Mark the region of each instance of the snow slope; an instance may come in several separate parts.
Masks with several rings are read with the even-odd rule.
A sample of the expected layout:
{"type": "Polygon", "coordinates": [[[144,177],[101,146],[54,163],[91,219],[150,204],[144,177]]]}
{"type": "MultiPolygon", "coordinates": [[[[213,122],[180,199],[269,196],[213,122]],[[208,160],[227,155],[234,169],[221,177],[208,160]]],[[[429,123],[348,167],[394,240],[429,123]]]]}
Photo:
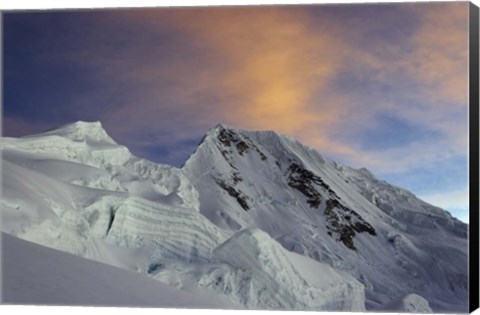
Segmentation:
{"type": "Polygon", "coordinates": [[[193,294],[176,289],[134,272],[124,270],[38,245],[18,239],[2,232],[2,303],[9,304],[37,304],[127,306],[194,308],[238,308],[238,306],[214,296],[199,292],[193,294]]]}
{"type": "Polygon", "coordinates": [[[41,134],[20,138],[1,138],[0,143],[2,154],[2,194],[0,200],[2,211],[2,231],[22,239],[124,269],[127,274],[133,271],[189,293],[207,292],[236,305],[253,309],[341,310],[375,310],[465,312],[468,305],[467,282],[467,225],[454,218],[447,212],[423,202],[409,192],[378,179],[366,169],[357,170],[326,159],[314,150],[289,137],[270,131],[245,131],[218,125],[207,133],[202,142],[181,169],[144,160],[133,156],[126,147],[117,144],[98,123],[77,122],[41,134]]]}

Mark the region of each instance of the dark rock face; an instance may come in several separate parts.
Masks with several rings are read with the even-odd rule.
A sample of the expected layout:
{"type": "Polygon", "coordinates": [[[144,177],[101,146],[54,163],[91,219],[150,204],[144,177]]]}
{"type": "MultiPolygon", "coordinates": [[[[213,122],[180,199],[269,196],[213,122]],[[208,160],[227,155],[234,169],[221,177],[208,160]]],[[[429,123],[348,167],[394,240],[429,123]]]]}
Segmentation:
{"type": "Polygon", "coordinates": [[[243,156],[244,153],[247,152],[250,147],[244,141],[240,141],[236,143],[237,150],[239,153],[239,154],[243,156]]]}
{"type": "Polygon", "coordinates": [[[307,197],[307,203],[313,208],[318,208],[322,201],[322,197],[315,187],[315,183],[328,191],[334,193],[328,185],[318,176],[314,174],[314,173],[303,168],[299,164],[293,163],[289,166],[288,173],[288,185],[293,188],[299,191],[307,197]]]}
{"type": "Polygon", "coordinates": [[[356,250],[353,240],[357,233],[367,232],[371,235],[376,235],[375,229],[358,214],[353,210],[343,205],[340,201],[340,199],[332,189],[317,175],[310,171],[305,169],[296,163],[292,163],[289,167],[288,172],[288,185],[297,190],[307,197],[307,202],[311,208],[318,208],[322,203],[324,195],[327,195],[324,212],[327,224],[328,234],[332,237],[336,236],[336,239],[352,250],[356,250]]]}
{"type": "Polygon", "coordinates": [[[244,180],[243,179],[238,171],[234,171],[231,176],[231,179],[234,185],[235,185],[240,182],[244,180]]]}
{"type": "Polygon", "coordinates": [[[233,162],[232,153],[235,148],[241,157],[245,154],[250,152],[253,147],[258,152],[263,160],[265,156],[258,149],[247,137],[242,138],[232,130],[222,129],[218,135],[218,142],[219,140],[218,148],[224,158],[230,167],[231,171],[230,177],[225,180],[214,177],[215,182],[232,197],[236,199],[240,206],[246,211],[250,209],[250,207],[247,201],[248,197],[238,189],[237,185],[244,180],[238,169],[233,162]]]}
{"type": "Polygon", "coordinates": [[[219,132],[218,136],[218,140],[225,146],[230,147],[236,136],[234,132],[230,130],[223,129],[219,132]]]}
{"type": "MultiPolygon", "coordinates": [[[[235,136],[233,132],[229,130],[223,130],[218,134],[218,139],[222,145],[217,146],[220,152],[225,160],[229,165],[232,170],[232,173],[230,177],[234,185],[243,180],[243,179],[239,172],[237,167],[233,163],[231,155],[232,152],[230,148],[231,145],[235,136]]],[[[243,145],[240,146],[243,147],[243,145]]]]}
{"type": "Polygon", "coordinates": [[[353,239],[357,233],[367,232],[371,235],[376,235],[376,230],[357,213],[351,209],[343,205],[336,199],[328,199],[326,202],[326,206],[324,212],[328,224],[327,226],[328,234],[333,237],[334,233],[337,237],[337,240],[342,242],[346,246],[352,250],[356,250],[353,239]]]}
{"type": "Polygon", "coordinates": [[[237,191],[234,187],[229,185],[220,179],[215,179],[216,183],[223,189],[232,197],[236,199],[240,206],[246,211],[250,209],[250,208],[247,202],[247,196],[243,195],[242,191],[237,191]]]}
{"type": "Polygon", "coordinates": [[[267,156],[262,153],[259,149],[255,147],[255,148],[257,152],[261,157],[261,159],[265,161],[266,159],[267,161],[267,156]]]}
{"type": "MultiPolygon", "coordinates": [[[[218,139],[224,147],[232,147],[233,144],[238,152],[242,157],[246,153],[250,152],[253,148],[260,156],[262,160],[268,160],[265,154],[259,150],[257,146],[247,137],[243,136],[244,140],[237,134],[231,130],[222,129],[218,135],[218,139]]],[[[221,149],[222,154],[225,155],[228,151],[221,149]]]]}

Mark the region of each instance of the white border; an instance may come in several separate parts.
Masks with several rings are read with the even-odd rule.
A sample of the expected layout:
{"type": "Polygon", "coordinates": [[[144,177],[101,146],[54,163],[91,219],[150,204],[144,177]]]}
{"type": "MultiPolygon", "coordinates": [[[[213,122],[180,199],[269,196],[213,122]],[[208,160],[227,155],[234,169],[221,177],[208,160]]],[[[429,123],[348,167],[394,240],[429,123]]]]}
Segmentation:
{"type": "MultiPolygon", "coordinates": [[[[157,1],[153,0],[139,0],[135,1],[131,0],[72,0],[68,1],[48,0],[35,1],[29,0],[1,0],[0,5],[0,10],[23,10],[38,9],[42,10],[49,9],[63,9],[86,8],[124,8],[147,7],[192,6],[210,6],[233,5],[257,5],[261,4],[265,5],[286,4],[314,4],[337,3],[368,3],[391,2],[451,2],[451,0],[419,1],[411,0],[392,0],[388,1],[370,0],[325,0],[321,1],[315,0],[174,0],[157,1]]],[[[479,6],[480,0],[471,1],[479,6]]]]}
{"type": "MultiPolygon", "coordinates": [[[[148,7],[194,6],[246,5],[300,4],[351,3],[377,3],[381,2],[377,0],[364,0],[360,1],[344,0],[325,0],[321,1],[309,0],[209,0],[171,0],[163,1],[141,0],[71,0],[67,1],[49,0],[34,1],[32,0],[0,0],[0,11],[9,10],[31,10],[91,8],[125,8],[148,7]]],[[[310,313],[303,312],[279,311],[239,311],[179,309],[141,308],[87,307],[55,306],[22,306],[0,305],[0,312],[3,314],[35,314],[41,315],[46,314],[58,315],[67,313],[70,315],[85,315],[85,313],[106,315],[113,314],[117,315],[146,314],[168,314],[183,315],[187,314],[204,315],[283,315],[287,314],[296,315],[306,315],[310,313]]],[[[357,314],[346,312],[317,312],[311,314],[323,314],[334,315],[357,314]]],[[[432,2],[434,1],[396,0],[391,0],[387,2],[432,2]]],[[[480,0],[471,1],[479,7],[480,0]]],[[[448,0],[436,0],[435,2],[452,2],[448,0]]],[[[471,314],[480,315],[480,309],[471,314]]],[[[371,313],[374,314],[382,315],[391,313],[371,313]]]]}

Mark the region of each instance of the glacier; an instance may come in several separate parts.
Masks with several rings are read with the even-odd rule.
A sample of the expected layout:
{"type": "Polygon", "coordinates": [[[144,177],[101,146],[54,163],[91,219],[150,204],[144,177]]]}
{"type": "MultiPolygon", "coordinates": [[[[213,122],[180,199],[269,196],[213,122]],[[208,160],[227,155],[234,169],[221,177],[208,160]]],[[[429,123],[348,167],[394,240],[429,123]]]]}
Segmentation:
{"type": "Polygon", "coordinates": [[[354,169],[325,158],[318,152],[289,137],[270,131],[245,131],[220,124],[211,129],[181,168],[156,163],[134,156],[126,147],[115,142],[98,122],[80,121],[40,134],[18,138],[1,138],[2,164],[2,192],[0,200],[2,211],[2,231],[14,237],[136,273],[186,294],[204,292],[234,305],[249,309],[325,310],[346,311],[462,312],[468,311],[468,226],[441,209],[424,202],[408,191],[378,179],[366,169],[354,169]]]}

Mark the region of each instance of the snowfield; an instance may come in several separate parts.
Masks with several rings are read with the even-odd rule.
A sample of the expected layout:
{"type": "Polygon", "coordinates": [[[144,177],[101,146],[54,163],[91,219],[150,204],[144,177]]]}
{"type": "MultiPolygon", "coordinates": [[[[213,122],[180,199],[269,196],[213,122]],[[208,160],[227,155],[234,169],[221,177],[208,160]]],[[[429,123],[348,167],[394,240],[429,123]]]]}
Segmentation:
{"type": "MultiPolygon", "coordinates": [[[[100,123],[77,122],[45,133],[21,138],[2,138],[0,142],[2,153],[2,231],[25,240],[102,263],[96,263],[20,241],[9,236],[3,252],[7,260],[17,254],[8,243],[41,250],[30,252],[53,262],[73,259],[82,266],[81,272],[96,274],[99,266],[120,274],[147,282],[171,293],[211,296],[215,299],[198,300],[199,307],[226,308],[357,311],[370,310],[417,312],[464,312],[468,311],[467,236],[468,226],[444,211],[422,201],[409,192],[380,180],[366,169],[356,170],[324,158],[316,151],[291,138],[269,131],[244,131],[219,125],[209,131],[182,168],[158,164],[133,156],[126,147],[118,144],[105,132],[100,123]]],[[[10,283],[17,299],[25,289],[23,303],[73,304],[78,303],[120,305],[128,304],[188,307],[193,305],[171,303],[171,299],[152,301],[147,294],[144,300],[133,296],[128,301],[128,292],[120,292],[118,301],[110,296],[72,300],[65,293],[60,299],[35,299],[35,293],[23,285],[29,279],[21,271],[30,266],[12,264],[10,283]]],[[[53,290],[72,277],[64,275],[47,285],[53,290]]],[[[79,292],[89,287],[78,287],[79,292]]]]}
{"type": "Polygon", "coordinates": [[[2,295],[2,302],[8,304],[69,305],[126,306],[149,307],[202,308],[212,308],[235,309],[240,307],[228,301],[203,292],[188,293],[168,286],[143,275],[86,259],[21,240],[2,232],[2,275],[3,280],[2,295]]]}

